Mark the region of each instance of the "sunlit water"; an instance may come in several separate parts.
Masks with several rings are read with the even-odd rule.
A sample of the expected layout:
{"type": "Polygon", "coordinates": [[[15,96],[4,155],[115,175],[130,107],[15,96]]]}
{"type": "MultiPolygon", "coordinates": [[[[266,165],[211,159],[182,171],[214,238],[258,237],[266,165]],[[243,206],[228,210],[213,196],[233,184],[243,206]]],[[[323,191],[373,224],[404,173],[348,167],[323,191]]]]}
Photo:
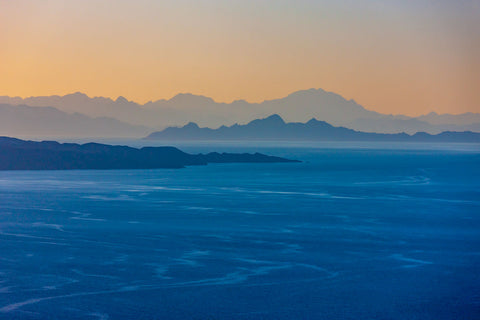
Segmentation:
{"type": "Polygon", "coordinates": [[[270,154],[300,159],[303,163],[273,164],[219,164],[174,170],[148,170],[0,172],[0,319],[430,319],[474,319],[480,317],[480,153],[477,147],[462,146],[426,148],[421,146],[383,146],[381,150],[368,145],[361,148],[326,146],[316,148],[287,146],[283,148],[185,145],[185,151],[262,151],[270,154]]]}

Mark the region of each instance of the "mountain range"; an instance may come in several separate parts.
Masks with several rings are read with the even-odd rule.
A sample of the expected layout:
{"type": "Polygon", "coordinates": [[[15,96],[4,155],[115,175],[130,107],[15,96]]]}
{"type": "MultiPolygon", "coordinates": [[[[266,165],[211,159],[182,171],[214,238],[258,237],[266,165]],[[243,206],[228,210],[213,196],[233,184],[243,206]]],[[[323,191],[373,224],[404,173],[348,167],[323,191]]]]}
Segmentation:
{"type": "MultiPolygon", "coordinates": [[[[244,123],[273,114],[278,114],[289,122],[305,122],[313,117],[334,125],[367,132],[388,133],[407,133],[426,132],[432,134],[448,131],[469,131],[480,132],[480,113],[467,113],[458,115],[430,113],[419,117],[412,117],[401,115],[388,115],[369,110],[352,100],[348,100],[337,94],[319,89],[309,89],[295,92],[281,99],[269,100],[259,103],[250,103],[244,100],[238,100],[231,103],[219,103],[208,97],[184,93],[179,94],[168,100],[162,99],[141,104],[119,97],[115,100],[103,97],[91,97],[79,92],[62,96],[45,96],[24,98],[0,96],[0,104],[5,108],[16,106],[23,106],[23,110],[10,109],[11,116],[21,123],[28,123],[28,118],[38,118],[38,129],[30,128],[33,135],[38,131],[37,136],[43,136],[46,128],[58,127],[57,120],[49,120],[49,114],[53,112],[52,108],[67,114],[85,116],[98,123],[98,119],[111,121],[95,128],[89,127],[74,133],[67,128],[55,130],[55,136],[90,136],[94,135],[113,137],[113,136],[134,137],[141,136],[143,131],[153,131],[176,125],[194,122],[201,126],[216,128],[222,125],[230,126],[236,123],[244,123]],[[50,107],[50,109],[39,108],[34,116],[30,115],[34,110],[26,111],[25,107],[50,107]]],[[[9,129],[1,129],[0,134],[15,135],[9,129]]],[[[76,122],[64,115],[64,123],[76,122]]],[[[0,119],[0,128],[8,121],[0,119]]]]}
{"type": "Polygon", "coordinates": [[[336,127],[324,121],[320,121],[314,118],[305,123],[296,122],[286,123],[279,115],[275,114],[265,118],[252,121],[245,125],[223,126],[217,129],[205,128],[201,128],[195,123],[190,123],[182,127],[169,127],[162,131],[152,133],[144,139],[151,140],[174,141],[187,140],[185,141],[201,140],[211,141],[216,140],[260,140],[271,141],[275,140],[292,141],[389,141],[414,142],[480,142],[480,133],[468,132],[451,132],[447,131],[439,134],[433,135],[423,132],[418,132],[412,135],[401,133],[392,134],[363,132],[343,127],[336,127]]]}

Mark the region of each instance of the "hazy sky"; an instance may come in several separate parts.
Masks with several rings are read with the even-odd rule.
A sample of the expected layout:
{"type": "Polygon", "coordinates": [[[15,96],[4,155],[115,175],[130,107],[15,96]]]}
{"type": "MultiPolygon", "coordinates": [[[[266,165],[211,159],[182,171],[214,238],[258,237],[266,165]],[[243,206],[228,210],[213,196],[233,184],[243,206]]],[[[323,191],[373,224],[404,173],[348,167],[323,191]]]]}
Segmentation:
{"type": "Polygon", "coordinates": [[[379,1],[193,0],[70,0],[0,0],[0,95],[21,96],[63,94],[81,91],[91,96],[125,97],[138,102],[168,98],[180,92],[202,94],[224,102],[241,99],[253,102],[282,97],[299,89],[320,88],[338,93],[373,110],[389,113],[416,115],[433,111],[444,113],[480,112],[480,1],[407,1],[379,1]]]}

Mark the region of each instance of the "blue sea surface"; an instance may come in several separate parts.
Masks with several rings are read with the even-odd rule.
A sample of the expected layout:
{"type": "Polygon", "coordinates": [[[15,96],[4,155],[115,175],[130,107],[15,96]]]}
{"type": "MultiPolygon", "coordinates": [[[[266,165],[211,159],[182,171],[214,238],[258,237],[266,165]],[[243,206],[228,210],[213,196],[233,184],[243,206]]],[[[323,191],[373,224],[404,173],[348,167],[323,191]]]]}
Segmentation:
{"type": "Polygon", "coordinates": [[[436,319],[480,319],[480,147],[473,145],[363,145],[282,146],[276,148],[261,144],[237,146],[198,144],[181,146],[187,152],[225,151],[244,152],[256,151],[302,160],[302,163],[256,164],[213,164],[182,169],[134,170],[0,171],[0,319],[436,319]]]}

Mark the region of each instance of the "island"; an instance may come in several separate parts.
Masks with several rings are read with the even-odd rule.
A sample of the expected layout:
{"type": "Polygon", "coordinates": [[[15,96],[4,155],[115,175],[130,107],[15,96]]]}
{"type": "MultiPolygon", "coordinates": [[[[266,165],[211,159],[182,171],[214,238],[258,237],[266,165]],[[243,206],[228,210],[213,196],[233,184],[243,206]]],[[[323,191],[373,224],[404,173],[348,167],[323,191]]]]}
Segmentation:
{"type": "Polygon", "coordinates": [[[182,168],[195,165],[206,165],[210,163],[277,163],[300,162],[279,157],[265,155],[260,153],[251,154],[247,153],[238,154],[234,153],[228,153],[188,154],[174,147],[152,147],[134,148],[126,146],[119,146],[94,143],[79,144],[73,143],[61,143],[54,141],[48,141],[36,142],[7,137],[0,137],[0,170],[59,170],[82,169],[145,169],[168,168],[182,168]]]}

